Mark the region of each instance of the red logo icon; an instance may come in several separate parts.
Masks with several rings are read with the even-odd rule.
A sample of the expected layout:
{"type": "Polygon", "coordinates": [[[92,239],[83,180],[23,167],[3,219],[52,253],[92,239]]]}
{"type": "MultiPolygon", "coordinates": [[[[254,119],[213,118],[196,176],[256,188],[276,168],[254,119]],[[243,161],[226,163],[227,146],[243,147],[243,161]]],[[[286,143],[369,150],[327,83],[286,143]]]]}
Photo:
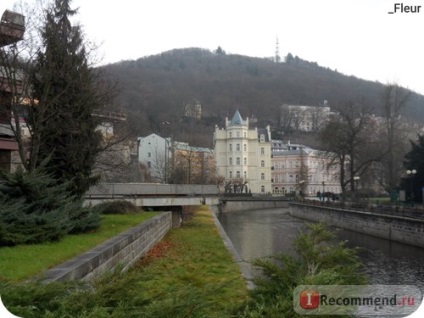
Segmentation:
{"type": "Polygon", "coordinates": [[[313,290],[306,290],[300,293],[300,306],[304,309],[314,309],[318,307],[319,305],[319,293],[313,290]]]}

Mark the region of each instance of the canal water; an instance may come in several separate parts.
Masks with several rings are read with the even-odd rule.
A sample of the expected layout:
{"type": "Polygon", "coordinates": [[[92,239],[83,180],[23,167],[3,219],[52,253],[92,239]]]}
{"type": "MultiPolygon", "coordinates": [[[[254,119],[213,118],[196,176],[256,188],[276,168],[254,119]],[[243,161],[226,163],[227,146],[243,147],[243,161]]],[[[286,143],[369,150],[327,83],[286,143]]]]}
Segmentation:
{"type": "MultiPolygon", "coordinates": [[[[257,210],[223,213],[218,215],[219,220],[240,256],[243,260],[247,261],[280,253],[293,253],[291,246],[294,238],[304,229],[308,221],[290,216],[287,209],[276,209],[274,210],[257,210]]],[[[364,269],[368,277],[369,284],[392,285],[415,285],[424,291],[424,249],[390,241],[359,233],[338,228],[336,232],[339,240],[346,241],[348,247],[360,247],[359,255],[364,265],[364,269]]]]}

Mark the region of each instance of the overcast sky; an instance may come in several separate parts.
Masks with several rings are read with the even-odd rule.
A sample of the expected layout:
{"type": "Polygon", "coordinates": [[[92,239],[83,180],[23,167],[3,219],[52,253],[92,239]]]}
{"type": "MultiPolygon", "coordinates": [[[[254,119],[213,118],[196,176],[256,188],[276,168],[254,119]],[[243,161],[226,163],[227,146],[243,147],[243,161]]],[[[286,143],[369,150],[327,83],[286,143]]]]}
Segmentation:
{"type": "MultiPolygon", "coordinates": [[[[403,13],[387,14],[394,11],[395,0],[215,0],[74,0],[73,5],[79,8],[78,21],[83,25],[86,36],[100,45],[99,56],[103,56],[103,63],[110,63],[152,55],[176,48],[197,47],[213,50],[220,46],[228,53],[259,57],[270,57],[275,55],[277,37],[279,42],[279,51],[282,58],[289,52],[302,58],[339,71],[345,74],[383,83],[394,82],[418,92],[424,95],[424,82],[423,78],[424,66],[424,0],[415,0],[405,1],[405,5],[421,5],[420,13],[403,13]]],[[[14,0],[1,0],[0,9],[13,8],[14,0]]]]}

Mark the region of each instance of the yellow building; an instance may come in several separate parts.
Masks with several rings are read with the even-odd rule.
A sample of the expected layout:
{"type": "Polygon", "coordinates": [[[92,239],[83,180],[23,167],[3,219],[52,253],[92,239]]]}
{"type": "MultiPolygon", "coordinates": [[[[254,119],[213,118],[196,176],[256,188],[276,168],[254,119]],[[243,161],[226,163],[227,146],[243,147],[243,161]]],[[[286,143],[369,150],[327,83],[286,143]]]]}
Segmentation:
{"type": "Polygon", "coordinates": [[[171,174],[173,183],[190,184],[216,184],[216,172],[213,151],[208,148],[188,146],[190,145],[188,143],[178,142],[174,142],[172,146],[172,155],[173,161],[171,174]]]}
{"type": "Polygon", "coordinates": [[[262,194],[271,193],[271,134],[269,125],[264,129],[257,128],[249,129],[249,118],[243,119],[237,110],[231,120],[225,119],[225,128],[215,127],[214,138],[214,149],[216,165],[218,177],[222,179],[227,192],[246,192],[246,187],[241,188],[239,185],[245,185],[252,194],[262,194]]]}

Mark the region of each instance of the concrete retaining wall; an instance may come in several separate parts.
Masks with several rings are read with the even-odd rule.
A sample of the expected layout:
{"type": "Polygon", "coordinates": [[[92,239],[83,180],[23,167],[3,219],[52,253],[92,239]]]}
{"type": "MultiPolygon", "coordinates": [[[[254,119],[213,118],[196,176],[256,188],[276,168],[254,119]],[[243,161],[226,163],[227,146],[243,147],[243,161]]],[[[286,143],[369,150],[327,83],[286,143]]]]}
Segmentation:
{"type": "Polygon", "coordinates": [[[219,206],[219,210],[223,213],[237,211],[264,209],[279,208],[287,208],[289,205],[287,200],[267,198],[266,199],[258,198],[244,198],[238,199],[234,198],[228,199],[221,199],[221,203],[219,206]]]}
{"type": "Polygon", "coordinates": [[[122,268],[123,271],[128,269],[132,264],[152,248],[156,243],[162,239],[172,226],[172,219],[171,212],[165,212],[123,233],[108,240],[102,244],[60,265],[49,270],[43,275],[42,280],[46,282],[69,280],[78,279],[87,280],[107,271],[112,270],[118,266],[122,268]]]}
{"type": "Polygon", "coordinates": [[[367,212],[348,210],[344,210],[335,208],[316,206],[310,206],[297,203],[290,203],[290,214],[293,216],[314,221],[321,221],[331,225],[378,237],[412,245],[420,247],[424,247],[424,220],[413,219],[407,217],[386,215],[367,212]]]}

